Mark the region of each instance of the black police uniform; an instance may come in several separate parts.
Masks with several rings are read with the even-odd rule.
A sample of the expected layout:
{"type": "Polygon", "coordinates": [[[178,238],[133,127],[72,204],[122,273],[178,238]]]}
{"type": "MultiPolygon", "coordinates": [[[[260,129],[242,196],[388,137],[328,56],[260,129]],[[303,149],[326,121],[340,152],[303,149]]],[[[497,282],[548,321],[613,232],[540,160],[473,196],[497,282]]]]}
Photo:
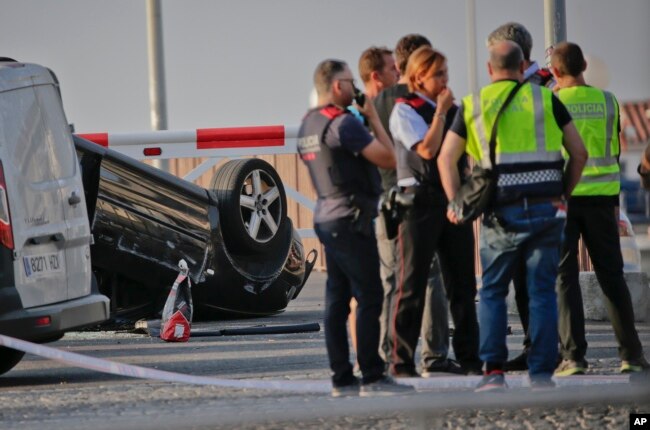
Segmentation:
{"type": "Polygon", "coordinates": [[[347,111],[331,105],[310,110],[303,120],[299,133],[298,150],[309,171],[313,183],[319,196],[314,213],[314,229],[324,247],[328,272],[325,300],[325,337],[334,386],[345,386],[354,382],[353,368],[349,358],[349,346],[346,326],[350,300],[353,296],[358,302],[357,315],[357,358],[363,377],[363,384],[374,382],[384,375],[384,363],[378,354],[379,334],[379,316],[381,311],[383,292],[379,276],[379,262],[373,224],[376,215],[381,186],[379,174],[376,167],[359,153],[374,139],[363,125],[347,111]]]}
{"type": "MultiPolygon", "coordinates": [[[[465,371],[479,372],[481,364],[478,354],[478,323],[475,309],[476,281],[474,273],[474,237],[471,225],[458,226],[450,223],[446,217],[447,200],[441,183],[437,166],[437,156],[430,160],[424,159],[399,141],[399,136],[394,135],[397,158],[397,175],[399,180],[414,177],[418,184],[403,190],[416,196],[414,205],[406,214],[399,228],[398,241],[398,266],[397,289],[391,334],[393,348],[390,361],[392,373],[399,376],[416,376],[414,356],[420,331],[428,273],[434,252],[438,252],[451,313],[455,328],[452,342],[456,357],[465,371]]],[[[430,126],[436,107],[416,94],[410,94],[396,102],[409,104],[430,126]]],[[[451,122],[458,108],[454,105],[447,113],[447,124],[451,122]]],[[[466,163],[466,157],[459,162],[461,173],[466,163]]]]}

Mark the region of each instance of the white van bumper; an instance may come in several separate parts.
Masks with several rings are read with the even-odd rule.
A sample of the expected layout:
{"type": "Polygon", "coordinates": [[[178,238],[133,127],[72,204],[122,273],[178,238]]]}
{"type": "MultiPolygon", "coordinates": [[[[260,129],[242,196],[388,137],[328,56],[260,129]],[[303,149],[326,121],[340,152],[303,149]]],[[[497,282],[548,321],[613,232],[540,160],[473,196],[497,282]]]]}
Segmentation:
{"type": "Polygon", "coordinates": [[[84,297],[44,306],[25,309],[19,309],[0,315],[0,333],[17,338],[39,342],[59,339],[66,331],[103,322],[109,318],[109,299],[101,294],[92,294],[84,297]]]}

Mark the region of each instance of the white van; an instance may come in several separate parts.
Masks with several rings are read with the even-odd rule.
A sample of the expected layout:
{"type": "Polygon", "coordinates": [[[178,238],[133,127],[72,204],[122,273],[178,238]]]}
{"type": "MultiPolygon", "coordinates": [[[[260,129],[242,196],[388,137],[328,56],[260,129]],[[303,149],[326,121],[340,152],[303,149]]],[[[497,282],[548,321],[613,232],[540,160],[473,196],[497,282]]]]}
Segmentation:
{"type": "MultiPolygon", "coordinates": [[[[0,334],[38,342],[57,340],[68,330],[105,321],[109,315],[109,301],[92,286],[90,247],[92,240],[85,201],[80,169],[69,126],[65,116],[56,78],[51,71],[41,66],[0,60],[0,334]]],[[[24,353],[0,347],[0,374],[7,371],[20,361],[24,353]]]]}

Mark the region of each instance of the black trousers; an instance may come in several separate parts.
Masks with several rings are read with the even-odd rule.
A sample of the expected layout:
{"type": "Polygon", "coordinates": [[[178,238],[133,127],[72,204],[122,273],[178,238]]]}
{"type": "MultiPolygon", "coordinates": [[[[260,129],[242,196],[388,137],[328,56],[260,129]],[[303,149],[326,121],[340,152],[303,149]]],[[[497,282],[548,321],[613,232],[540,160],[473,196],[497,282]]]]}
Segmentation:
{"type": "Polygon", "coordinates": [[[481,363],[478,356],[479,334],[475,304],[476,290],[476,282],[474,270],[474,237],[471,225],[459,226],[449,223],[446,217],[446,201],[443,196],[417,192],[414,207],[407,212],[399,228],[398,243],[397,293],[394,300],[394,310],[391,330],[392,350],[390,358],[391,370],[395,373],[411,372],[415,371],[414,357],[421,328],[427,281],[434,252],[438,251],[446,292],[455,329],[452,343],[457,359],[465,369],[480,369],[481,363]]]}
{"type": "MultiPolygon", "coordinates": [[[[431,267],[427,286],[421,333],[421,366],[425,370],[439,361],[447,359],[449,348],[449,342],[448,305],[438,258],[434,257],[431,267]]],[[[380,320],[380,356],[389,363],[392,349],[392,344],[388,329],[392,322],[393,302],[396,292],[397,250],[397,238],[388,239],[382,213],[381,211],[375,223],[376,236],[380,260],[380,275],[384,290],[384,300],[380,320]]]]}
{"type": "Polygon", "coordinates": [[[578,245],[581,234],[591,259],[598,282],[603,292],[607,311],[619,345],[619,355],[622,360],[639,359],[643,353],[642,348],[634,323],[634,314],[629,290],[623,276],[623,261],[620,249],[620,240],[614,205],[582,205],[569,202],[564,243],[560,261],[558,283],[559,327],[562,358],[579,361],[585,358],[587,347],[582,296],[579,283],[578,245]]]}
{"type": "Polygon", "coordinates": [[[353,380],[353,367],[350,361],[347,327],[347,321],[350,310],[349,303],[353,296],[358,304],[356,314],[357,348],[357,358],[363,377],[363,383],[373,382],[383,376],[385,368],[384,362],[379,355],[379,316],[382,308],[383,290],[379,275],[379,260],[376,239],[371,229],[367,234],[354,231],[351,219],[340,219],[334,221],[315,224],[315,230],[319,239],[324,246],[327,266],[327,277],[325,297],[325,316],[324,323],[326,345],[331,369],[333,373],[332,382],[335,387],[350,384],[353,380]]]}

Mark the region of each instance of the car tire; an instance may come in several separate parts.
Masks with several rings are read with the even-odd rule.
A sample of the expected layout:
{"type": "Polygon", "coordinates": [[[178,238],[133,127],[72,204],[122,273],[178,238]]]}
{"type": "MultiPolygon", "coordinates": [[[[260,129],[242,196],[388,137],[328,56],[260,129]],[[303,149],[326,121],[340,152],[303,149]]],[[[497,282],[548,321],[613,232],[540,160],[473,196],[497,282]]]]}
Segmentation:
{"type": "Polygon", "coordinates": [[[25,353],[21,351],[5,347],[0,347],[0,375],[5,373],[9,371],[19,363],[23,357],[25,353]]]}
{"type": "Polygon", "coordinates": [[[227,250],[238,253],[254,253],[273,252],[281,243],[284,237],[280,234],[287,220],[287,207],[285,191],[281,180],[273,166],[261,159],[252,158],[227,161],[215,174],[210,185],[217,197],[222,232],[227,250]]]}

